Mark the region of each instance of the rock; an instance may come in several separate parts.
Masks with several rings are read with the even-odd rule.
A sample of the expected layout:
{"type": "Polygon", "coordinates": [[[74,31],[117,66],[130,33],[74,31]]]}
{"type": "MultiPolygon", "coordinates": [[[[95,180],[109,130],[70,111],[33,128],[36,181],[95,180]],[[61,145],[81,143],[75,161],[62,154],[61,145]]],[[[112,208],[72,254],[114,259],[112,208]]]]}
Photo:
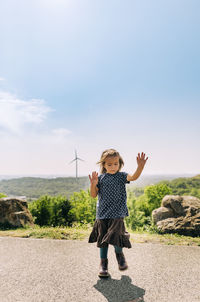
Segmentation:
{"type": "Polygon", "coordinates": [[[28,224],[29,225],[34,225],[32,216],[29,210],[28,211],[28,206],[27,202],[23,199],[12,197],[6,197],[0,199],[0,226],[18,227],[22,227],[28,224]]]}
{"type": "Polygon", "coordinates": [[[196,236],[200,236],[200,199],[192,196],[167,195],[166,195],[163,199],[160,208],[156,209],[152,212],[152,217],[153,221],[162,233],[177,233],[185,235],[196,236]]]}
{"type": "Polygon", "coordinates": [[[152,213],[154,223],[156,223],[161,220],[171,217],[175,216],[174,215],[174,213],[172,209],[164,207],[160,207],[160,208],[154,210],[152,213]]]}

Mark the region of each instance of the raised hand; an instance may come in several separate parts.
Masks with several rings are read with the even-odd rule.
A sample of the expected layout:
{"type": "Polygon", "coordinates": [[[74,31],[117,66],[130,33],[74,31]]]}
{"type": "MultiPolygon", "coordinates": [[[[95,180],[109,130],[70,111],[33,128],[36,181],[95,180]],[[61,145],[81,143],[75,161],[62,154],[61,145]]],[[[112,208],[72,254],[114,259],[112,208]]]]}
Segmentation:
{"type": "Polygon", "coordinates": [[[90,178],[91,185],[97,185],[98,183],[98,174],[95,170],[93,173],[92,171],[92,175],[93,176],[89,175],[89,180],[90,178]]]}
{"type": "Polygon", "coordinates": [[[145,165],[147,160],[148,160],[148,156],[146,159],[145,157],[145,153],[144,154],[142,151],[141,156],[139,152],[138,155],[136,159],[137,159],[137,161],[138,167],[143,169],[145,165]]]}

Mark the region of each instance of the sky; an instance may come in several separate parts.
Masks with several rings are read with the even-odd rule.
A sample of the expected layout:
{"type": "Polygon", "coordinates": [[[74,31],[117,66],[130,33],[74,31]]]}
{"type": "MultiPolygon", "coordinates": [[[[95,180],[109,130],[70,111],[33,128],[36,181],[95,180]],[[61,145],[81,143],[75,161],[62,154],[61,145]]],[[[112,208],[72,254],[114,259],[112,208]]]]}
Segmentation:
{"type": "Polygon", "coordinates": [[[74,158],[75,148],[83,161],[79,162],[78,171],[80,176],[87,175],[94,171],[100,171],[96,163],[105,149],[112,148],[118,150],[125,162],[124,171],[133,174],[137,167],[136,157],[139,152],[144,152],[149,158],[143,172],[145,174],[200,174],[200,141],[199,137],[200,127],[200,37],[200,4],[199,0],[170,0],[166,1],[152,0],[128,0],[124,1],[114,0],[9,0],[0,2],[0,152],[0,175],[75,175],[75,163],[69,164],[74,158]]]}

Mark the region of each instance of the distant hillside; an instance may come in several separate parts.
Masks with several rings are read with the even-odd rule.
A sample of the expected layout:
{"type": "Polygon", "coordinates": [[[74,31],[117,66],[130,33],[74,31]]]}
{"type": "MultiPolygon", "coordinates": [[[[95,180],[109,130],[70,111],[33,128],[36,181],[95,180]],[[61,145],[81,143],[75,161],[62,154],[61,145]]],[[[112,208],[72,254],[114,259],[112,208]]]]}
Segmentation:
{"type": "Polygon", "coordinates": [[[12,179],[4,180],[0,180],[0,192],[10,196],[25,196],[29,199],[39,198],[42,195],[49,195],[53,196],[58,195],[70,196],[72,193],[80,191],[81,189],[85,190],[89,188],[89,181],[88,177],[81,177],[76,180],[76,178],[70,177],[63,178],[63,177],[49,179],[45,178],[27,177],[12,179]]]}
{"type": "Polygon", "coordinates": [[[130,186],[139,187],[144,187],[149,185],[153,185],[165,180],[170,181],[174,179],[176,179],[182,177],[191,177],[194,175],[188,174],[181,175],[179,174],[175,174],[169,175],[171,174],[162,175],[158,174],[160,175],[142,175],[135,181],[130,184],[130,186]]]}
{"type": "Polygon", "coordinates": [[[174,195],[191,195],[200,198],[200,175],[198,175],[193,177],[187,178],[182,178],[184,177],[173,179],[175,180],[167,181],[162,181],[162,183],[164,183],[168,185],[171,188],[174,195]]]}
{"type": "MultiPolygon", "coordinates": [[[[72,177],[60,177],[52,178],[30,177],[25,177],[9,179],[5,179],[0,181],[0,192],[5,194],[9,196],[26,196],[28,200],[38,198],[42,195],[49,195],[53,196],[58,195],[63,195],[68,197],[75,192],[79,192],[81,189],[86,190],[88,189],[90,185],[88,177],[79,177],[76,181],[76,178],[72,177]]],[[[126,187],[134,190],[135,187],[142,187],[158,183],[158,182],[167,180],[168,181],[176,177],[175,175],[145,175],[140,177],[137,181],[133,182],[126,187]]],[[[144,192],[140,188],[136,195],[140,195],[144,192]]],[[[177,178],[180,179],[186,179],[184,178],[177,178]]]]}

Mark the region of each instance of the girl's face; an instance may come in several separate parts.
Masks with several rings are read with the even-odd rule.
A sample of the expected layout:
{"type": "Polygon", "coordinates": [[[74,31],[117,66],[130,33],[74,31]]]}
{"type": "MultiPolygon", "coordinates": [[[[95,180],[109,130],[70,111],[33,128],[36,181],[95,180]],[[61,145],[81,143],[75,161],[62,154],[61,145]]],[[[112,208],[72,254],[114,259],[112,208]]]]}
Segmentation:
{"type": "Polygon", "coordinates": [[[117,173],[119,169],[119,157],[117,156],[113,157],[108,157],[105,159],[104,168],[106,169],[106,173],[113,174],[117,173]]]}

